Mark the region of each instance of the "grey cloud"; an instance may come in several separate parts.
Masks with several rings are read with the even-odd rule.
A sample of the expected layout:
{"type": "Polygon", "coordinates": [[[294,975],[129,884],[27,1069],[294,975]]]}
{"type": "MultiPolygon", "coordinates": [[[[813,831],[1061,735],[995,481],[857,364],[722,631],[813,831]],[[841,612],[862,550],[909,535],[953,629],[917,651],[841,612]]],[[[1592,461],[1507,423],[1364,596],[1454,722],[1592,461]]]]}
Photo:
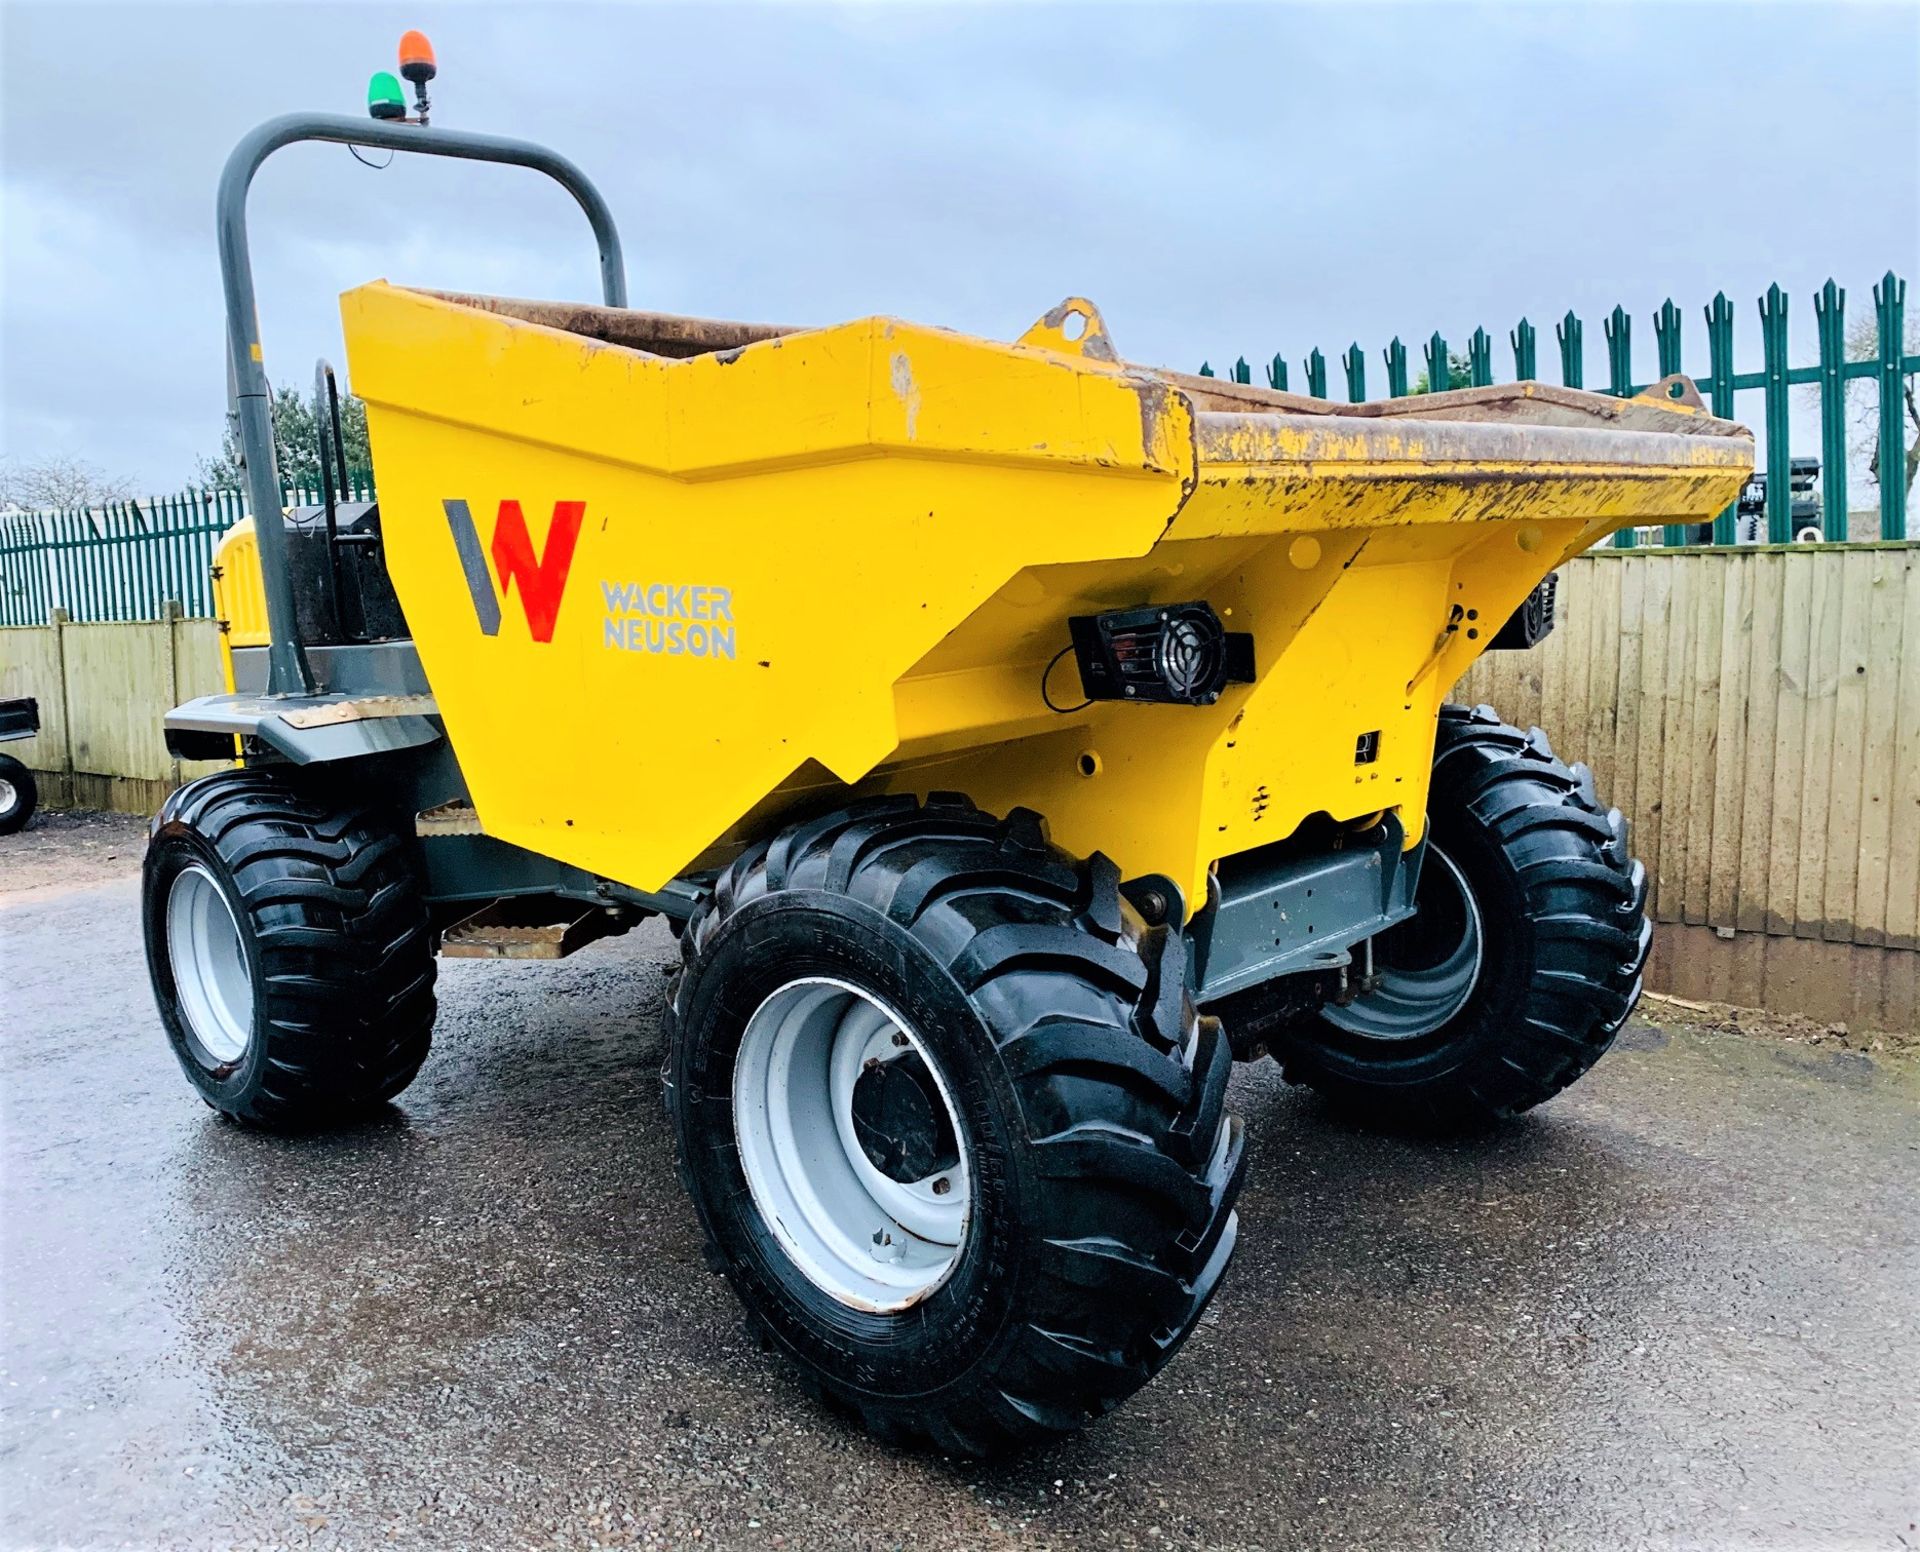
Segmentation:
{"type": "MultiPolygon", "coordinates": [[[[441,53],[437,121],[546,139],[590,169],[621,216],[638,305],[805,323],[887,311],[1006,337],[1068,292],[1094,295],[1128,354],[1177,364],[1363,341],[1372,356],[1394,331],[1414,342],[1438,324],[1460,345],[1477,321],[1500,336],[1523,310],[1544,328],[1570,305],[1591,320],[1590,374],[1601,360],[1598,315],[1624,301],[1651,360],[1650,311],[1670,292],[1690,313],[1723,285],[1742,309],[1774,278],[1803,297],[1831,271],[1853,288],[1856,308],[1885,267],[1915,268],[1920,117],[1911,83],[1920,19],[1914,7],[862,7],[104,6],[6,3],[0,53],[0,442],[8,453],[70,452],[167,488],[217,439],[222,393],[211,190],[226,149],[254,121],[296,105],[358,111],[367,71],[385,65],[402,27],[425,26],[441,53]]],[[[303,379],[316,353],[339,355],[336,293],[369,277],[573,295],[593,290],[591,245],[565,197],[520,174],[428,164],[369,173],[336,148],[297,148],[259,180],[253,216],[268,361],[281,380],[303,379]]]]}

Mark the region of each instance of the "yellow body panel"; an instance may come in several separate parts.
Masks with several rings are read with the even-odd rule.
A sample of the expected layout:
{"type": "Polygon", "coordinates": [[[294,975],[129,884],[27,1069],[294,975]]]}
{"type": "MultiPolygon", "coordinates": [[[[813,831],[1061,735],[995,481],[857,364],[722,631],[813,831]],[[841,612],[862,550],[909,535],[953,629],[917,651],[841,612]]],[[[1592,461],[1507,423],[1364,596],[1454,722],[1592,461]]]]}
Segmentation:
{"type": "MultiPolygon", "coordinates": [[[[487,833],[646,890],[743,842],[812,789],[960,790],[989,808],[1036,807],[1070,850],[1108,852],[1126,874],[1167,873],[1198,907],[1214,860],[1286,837],[1309,814],[1351,821],[1391,808],[1420,833],[1438,701],[1528,591],[1559,560],[1626,522],[1703,520],[1733,497],[1752,462],[1745,438],[1417,420],[1369,422],[1214,406],[1187,381],[1043,345],[1007,345],[878,318],[675,360],[377,282],[343,298],[352,387],[367,403],[388,565],[448,732],[487,833]],[[1202,598],[1255,637],[1259,679],[1204,708],[1099,703],[1061,716],[1042,701],[1041,674],[1067,641],[1068,614],[1202,598]],[[525,580],[500,561],[502,503],[519,503],[533,560],[555,561],[556,503],[584,504],[549,640],[537,640],[525,580]],[[464,567],[448,502],[464,503],[478,547],[464,567]],[[1356,766],[1356,739],[1378,730],[1379,758],[1356,766]],[[485,628],[487,588],[498,604],[496,633],[485,628]]],[[[1080,699],[1071,660],[1049,682],[1056,703],[1080,699]]]]}
{"type": "Polygon", "coordinates": [[[223,535],[214,553],[212,587],[215,615],[222,628],[221,639],[228,690],[234,689],[230,650],[237,646],[264,646],[269,639],[265,597],[259,581],[260,560],[253,519],[246,516],[223,535]]]}

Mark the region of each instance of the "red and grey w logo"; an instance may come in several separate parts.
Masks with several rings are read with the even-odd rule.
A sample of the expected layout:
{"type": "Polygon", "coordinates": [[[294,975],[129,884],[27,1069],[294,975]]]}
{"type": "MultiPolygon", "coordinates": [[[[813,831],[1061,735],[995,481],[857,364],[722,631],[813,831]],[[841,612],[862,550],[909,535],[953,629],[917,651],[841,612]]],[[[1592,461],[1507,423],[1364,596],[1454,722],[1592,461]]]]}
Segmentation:
{"type": "Polygon", "coordinates": [[[501,500],[491,542],[491,573],[467,502],[448,498],[443,504],[481,630],[490,637],[499,634],[504,595],[517,588],[533,642],[550,643],[568,577],[584,513],[584,501],[556,501],[543,553],[536,558],[521,505],[515,500],[501,500]]]}

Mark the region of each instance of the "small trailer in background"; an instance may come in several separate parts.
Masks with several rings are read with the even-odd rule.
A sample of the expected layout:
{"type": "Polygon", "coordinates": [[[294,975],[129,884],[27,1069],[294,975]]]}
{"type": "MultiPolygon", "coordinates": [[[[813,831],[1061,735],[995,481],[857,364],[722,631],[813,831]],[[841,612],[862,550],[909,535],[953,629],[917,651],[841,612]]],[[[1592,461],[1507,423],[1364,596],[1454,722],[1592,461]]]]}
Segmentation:
{"type": "MultiPolygon", "coordinates": [[[[37,788],[30,770],[19,759],[0,753],[0,835],[12,834],[24,828],[37,808],[37,788]]],[[[37,700],[30,698],[0,699],[0,742],[31,738],[39,733],[40,723],[37,700]]]]}

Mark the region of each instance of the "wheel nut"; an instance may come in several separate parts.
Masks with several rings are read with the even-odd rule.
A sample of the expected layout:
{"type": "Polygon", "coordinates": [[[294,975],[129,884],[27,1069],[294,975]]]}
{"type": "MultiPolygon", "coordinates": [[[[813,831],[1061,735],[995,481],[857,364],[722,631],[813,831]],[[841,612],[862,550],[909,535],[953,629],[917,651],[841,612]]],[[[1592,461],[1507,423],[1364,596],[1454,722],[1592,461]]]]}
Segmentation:
{"type": "Polygon", "coordinates": [[[892,1037],[892,1044],[897,1047],[906,1047],[909,1043],[908,1037],[904,1032],[896,1031],[892,1037]]]}
{"type": "Polygon", "coordinates": [[[949,1193],[951,1189],[951,1179],[946,1176],[941,1176],[933,1181],[931,1189],[935,1195],[943,1196],[949,1193]]]}

